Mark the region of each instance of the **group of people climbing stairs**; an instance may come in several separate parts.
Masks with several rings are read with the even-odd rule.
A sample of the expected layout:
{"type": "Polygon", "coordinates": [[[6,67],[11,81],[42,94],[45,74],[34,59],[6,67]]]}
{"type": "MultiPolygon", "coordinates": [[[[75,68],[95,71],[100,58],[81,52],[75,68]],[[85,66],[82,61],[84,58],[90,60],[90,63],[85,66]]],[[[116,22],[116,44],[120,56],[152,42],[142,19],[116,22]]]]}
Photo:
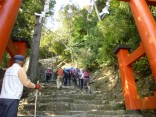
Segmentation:
{"type": "MultiPolygon", "coordinates": [[[[57,71],[56,76],[55,78],[57,85],[57,89],[61,89],[64,85],[64,87],[69,86],[73,84],[73,85],[78,87],[82,90],[84,89],[90,93],[91,93],[91,89],[90,88],[89,83],[91,79],[91,75],[90,74],[86,68],[85,69],[81,69],[72,67],[68,68],[59,68],[57,71]]],[[[54,70],[48,69],[47,68],[45,75],[46,73],[46,82],[44,83],[48,83],[50,80],[51,78],[52,80],[50,81],[54,80],[54,78],[52,78],[52,75],[55,73],[51,72],[54,70]]]]}

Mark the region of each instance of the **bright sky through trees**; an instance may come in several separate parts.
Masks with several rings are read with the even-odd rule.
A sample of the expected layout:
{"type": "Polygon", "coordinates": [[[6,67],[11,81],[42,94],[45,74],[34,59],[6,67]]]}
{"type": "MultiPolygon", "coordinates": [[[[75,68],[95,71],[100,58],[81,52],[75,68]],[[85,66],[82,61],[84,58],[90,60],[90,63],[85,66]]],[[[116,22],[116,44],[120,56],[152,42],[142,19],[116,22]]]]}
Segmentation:
{"type": "MultiPolygon", "coordinates": [[[[55,30],[56,29],[58,25],[56,21],[55,20],[57,17],[58,11],[60,10],[61,6],[64,6],[68,4],[70,0],[56,0],[56,3],[54,9],[55,14],[54,12],[54,17],[53,18],[49,18],[47,22],[46,27],[52,30],[55,30]]],[[[90,1],[91,0],[72,0],[70,1],[74,4],[76,4],[80,6],[80,8],[82,8],[87,5],[89,5],[90,1]]]]}

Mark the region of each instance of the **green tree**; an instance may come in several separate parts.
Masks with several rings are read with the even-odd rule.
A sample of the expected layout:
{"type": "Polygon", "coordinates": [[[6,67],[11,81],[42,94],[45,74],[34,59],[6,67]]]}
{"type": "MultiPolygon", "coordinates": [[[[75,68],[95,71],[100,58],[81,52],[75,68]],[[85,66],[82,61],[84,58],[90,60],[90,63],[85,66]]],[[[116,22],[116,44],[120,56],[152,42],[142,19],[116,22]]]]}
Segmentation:
{"type": "MultiPolygon", "coordinates": [[[[33,33],[34,32],[32,32],[35,26],[36,20],[35,12],[37,13],[41,13],[42,9],[43,11],[44,4],[44,0],[23,0],[21,5],[17,19],[12,32],[12,36],[14,37],[27,38],[25,39],[31,40],[33,33]]],[[[55,1],[53,0],[51,0],[50,7],[51,10],[54,7],[55,1]]],[[[52,11],[48,14],[52,15],[53,13],[52,11]]]]}
{"type": "Polygon", "coordinates": [[[100,60],[100,62],[106,62],[109,64],[113,64],[116,59],[116,58],[113,53],[113,49],[115,49],[116,48],[118,44],[126,44],[133,48],[131,49],[133,50],[137,48],[135,47],[138,47],[140,40],[138,32],[136,27],[132,16],[127,3],[115,1],[113,1],[111,2],[110,15],[107,15],[102,21],[101,23],[100,21],[98,26],[100,30],[101,30],[104,37],[103,44],[103,45],[100,49],[99,55],[101,55],[100,60]]]}
{"type": "MultiPolygon", "coordinates": [[[[114,0],[110,2],[110,6],[109,10],[110,14],[108,14],[103,18],[101,22],[99,22],[97,16],[94,9],[91,14],[88,15],[87,6],[83,9],[79,9],[77,6],[73,6],[73,12],[72,17],[69,17],[67,11],[68,10],[67,6],[63,7],[60,11],[60,16],[58,20],[59,20],[60,26],[57,30],[52,33],[51,38],[53,41],[54,45],[50,47],[52,51],[57,55],[63,56],[61,57],[67,59],[70,61],[74,60],[73,59],[79,63],[83,66],[87,66],[91,68],[94,67],[99,66],[103,64],[112,64],[117,63],[117,61],[116,57],[113,52],[114,49],[120,44],[124,44],[128,45],[132,48],[131,52],[135,50],[139,45],[140,41],[140,37],[139,35],[130,9],[128,3],[124,2],[120,2],[116,0],[114,0]],[[56,41],[63,45],[59,46],[55,46],[56,42],[56,41]],[[54,52],[54,50],[58,50],[57,49],[62,51],[56,51],[54,52]],[[89,16],[89,20],[87,20],[87,16],[89,16]]],[[[107,0],[98,0],[97,3],[98,10],[100,11],[107,5],[105,4],[107,0]]],[[[141,63],[144,63],[144,66],[148,64],[146,57],[145,59],[141,59],[145,62],[137,62],[136,66],[134,67],[137,69],[139,65],[142,66],[141,63]]],[[[155,7],[151,7],[151,11],[155,17],[155,11],[156,13],[155,7]]]]}

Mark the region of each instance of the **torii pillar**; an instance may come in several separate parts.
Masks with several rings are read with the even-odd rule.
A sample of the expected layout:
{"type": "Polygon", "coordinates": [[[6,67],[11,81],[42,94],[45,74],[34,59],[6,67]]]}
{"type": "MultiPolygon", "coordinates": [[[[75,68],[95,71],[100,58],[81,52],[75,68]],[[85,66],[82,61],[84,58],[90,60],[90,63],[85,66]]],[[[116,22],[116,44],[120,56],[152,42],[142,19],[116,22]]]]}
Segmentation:
{"type": "Polygon", "coordinates": [[[116,50],[114,51],[117,55],[118,60],[119,64],[120,72],[122,81],[122,85],[124,96],[125,103],[126,105],[126,109],[130,110],[143,109],[151,109],[156,108],[156,93],[154,90],[154,96],[140,98],[137,91],[135,80],[132,68],[132,64],[141,57],[145,55],[147,56],[154,78],[155,82],[156,82],[156,35],[156,23],[154,19],[148,6],[148,4],[152,5],[156,5],[156,1],[154,0],[119,0],[129,2],[130,7],[136,24],[141,38],[141,42],[139,47],[132,53],[130,54],[128,50],[129,48],[125,46],[122,45],[116,48],[116,50]]]}
{"type": "Polygon", "coordinates": [[[9,40],[12,29],[16,20],[17,14],[18,16],[18,11],[20,7],[22,0],[0,0],[0,61],[1,61],[6,48],[7,44],[9,40]]]}
{"type": "Polygon", "coordinates": [[[13,61],[14,55],[19,54],[24,56],[25,57],[26,57],[26,53],[28,48],[30,48],[30,44],[28,40],[29,39],[21,38],[15,38],[15,37],[11,39],[10,38],[8,43],[6,49],[9,54],[11,58],[10,59],[9,65],[10,67],[13,63],[13,61]]]}

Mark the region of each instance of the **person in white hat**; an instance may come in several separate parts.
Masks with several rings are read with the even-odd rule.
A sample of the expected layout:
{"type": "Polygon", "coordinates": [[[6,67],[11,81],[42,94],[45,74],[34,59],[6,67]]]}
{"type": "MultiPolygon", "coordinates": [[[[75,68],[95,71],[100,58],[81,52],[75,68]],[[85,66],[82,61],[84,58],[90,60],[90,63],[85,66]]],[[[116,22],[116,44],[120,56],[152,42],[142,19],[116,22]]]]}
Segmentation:
{"type": "Polygon", "coordinates": [[[23,91],[23,86],[28,87],[26,88],[30,88],[39,89],[41,85],[37,84],[36,85],[33,83],[27,78],[26,71],[22,66],[24,65],[25,60],[23,56],[21,55],[15,55],[14,58],[14,64],[6,70],[5,74],[4,75],[2,86],[0,97],[0,117],[17,117],[17,116],[19,101],[22,95],[23,91]]]}

